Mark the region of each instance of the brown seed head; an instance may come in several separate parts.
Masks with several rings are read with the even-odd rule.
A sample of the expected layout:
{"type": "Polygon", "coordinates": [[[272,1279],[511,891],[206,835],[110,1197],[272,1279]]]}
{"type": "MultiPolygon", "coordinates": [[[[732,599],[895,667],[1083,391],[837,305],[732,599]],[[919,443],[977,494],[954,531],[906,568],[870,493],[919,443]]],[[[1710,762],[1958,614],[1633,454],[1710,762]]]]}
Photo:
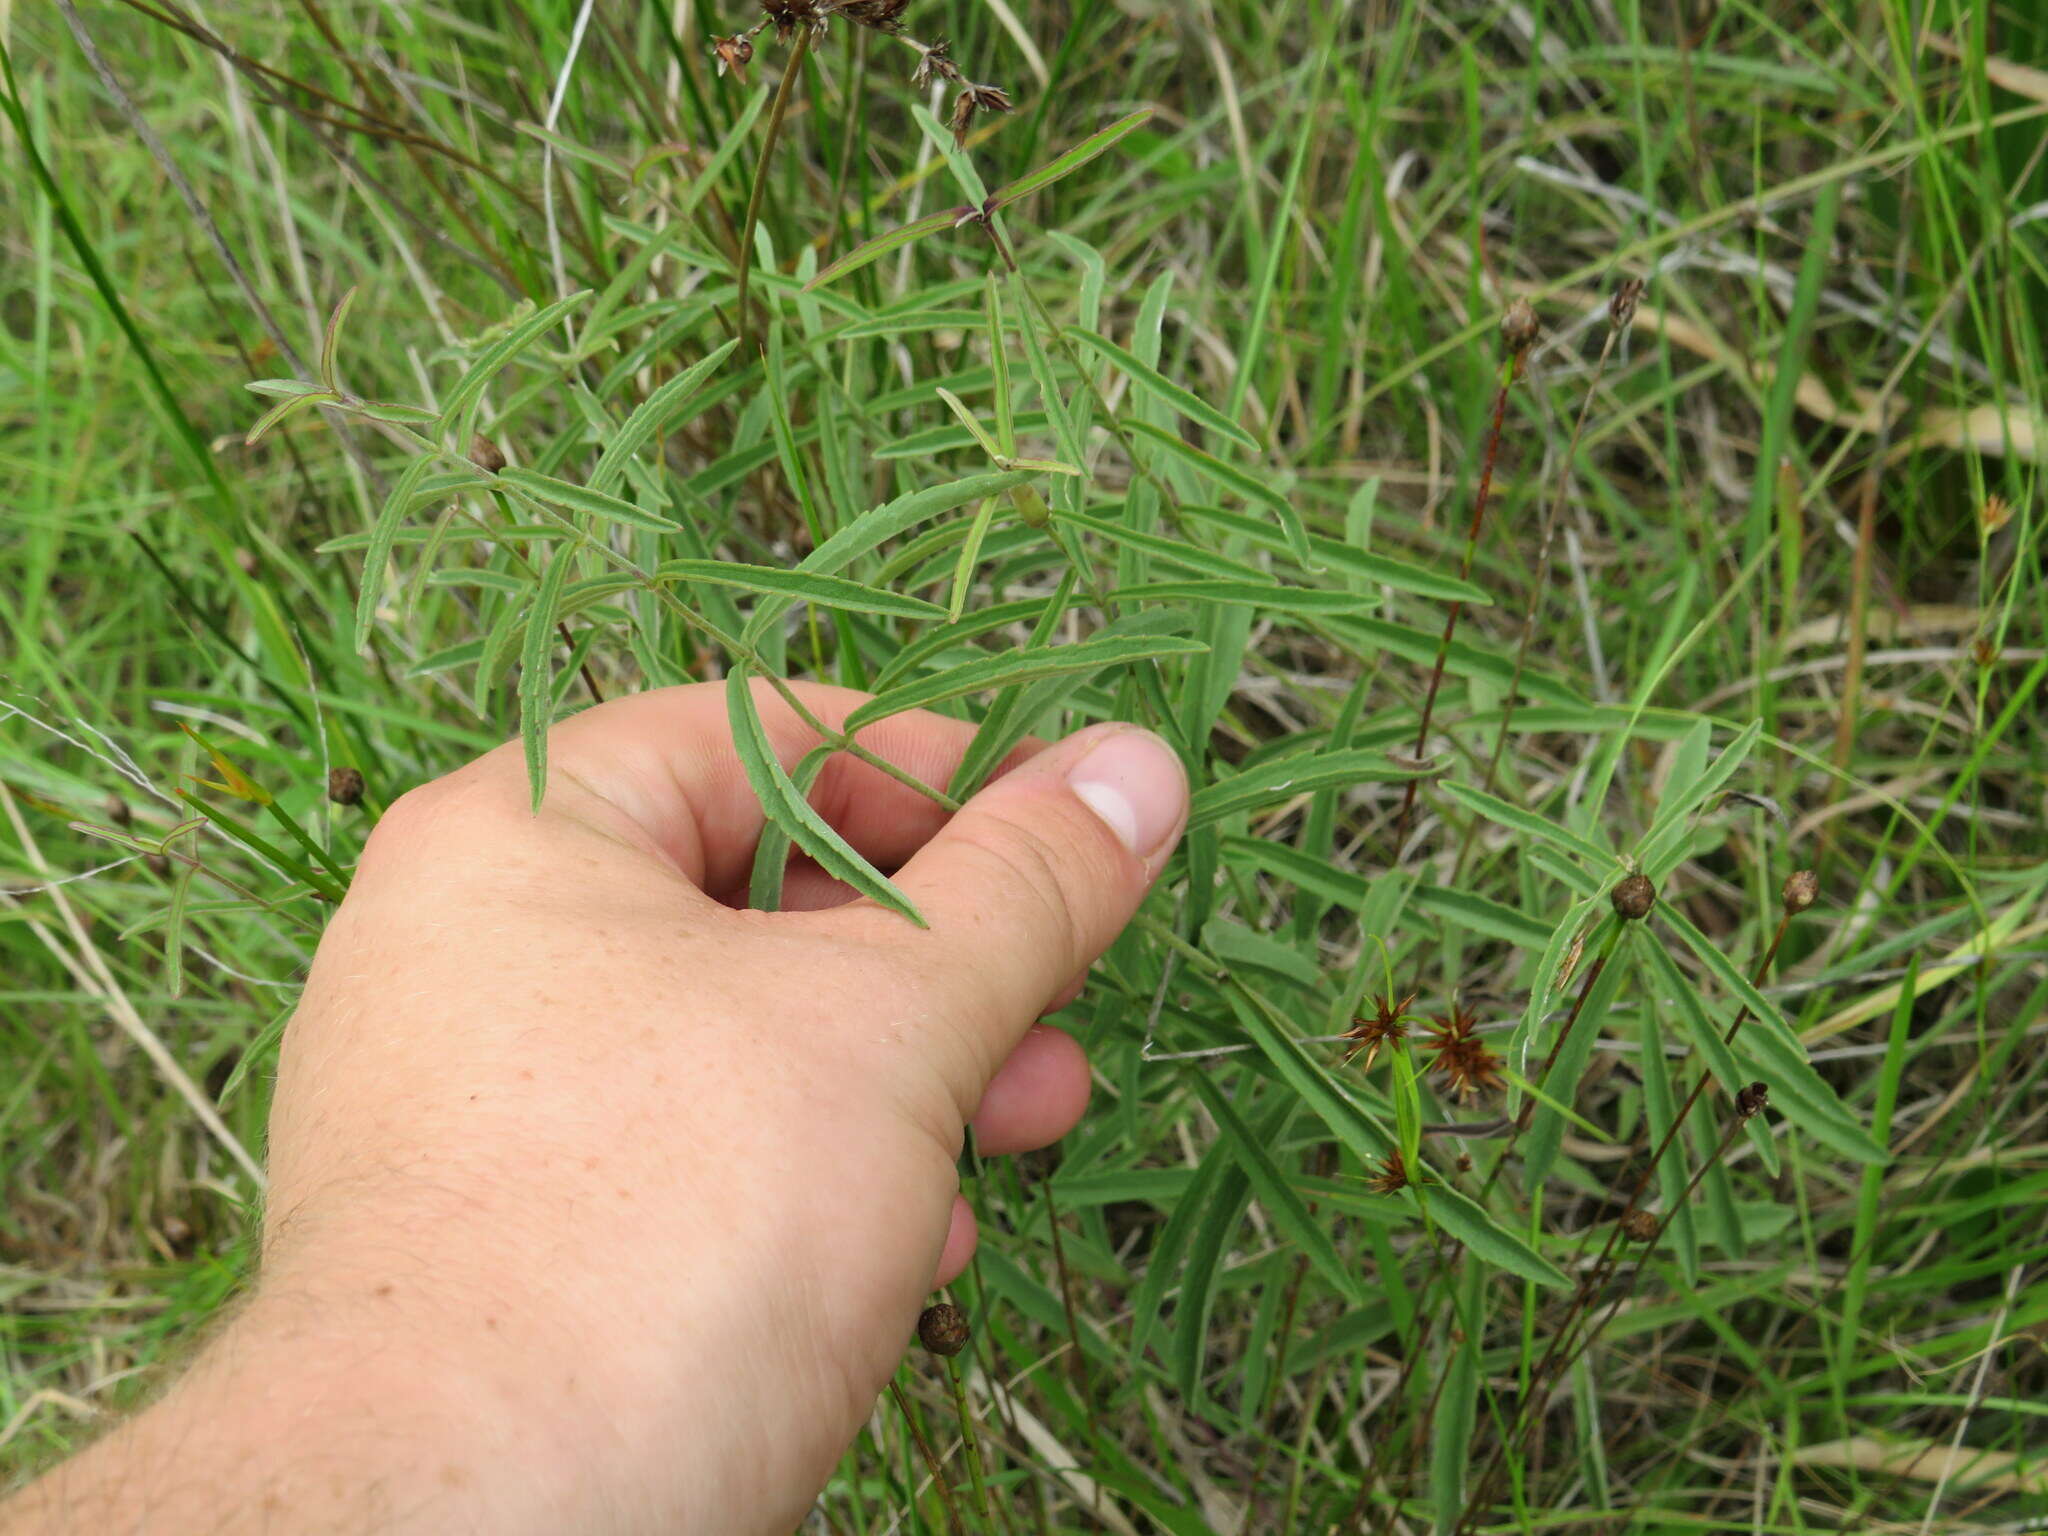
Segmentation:
{"type": "Polygon", "coordinates": [[[1768,1105],[1768,1085],[1759,1081],[1752,1083],[1738,1092],[1736,1099],[1736,1111],[1739,1118],[1746,1121],[1761,1113],[1768,1105]]]}
{"type": "Polygon", "coordinates": [[[1644,282],[1638,278],[1629,278],[1620,284],[1610,299],[1608,310],[1610,324],[1616,331],[1624,331],[1632,324],[1644,290],[1644,282]]]}
{"type": "Polygon", "coordinates": [[[1812,870],[1798,870],[1789,875],[1783,885],[1782,894],[1783,905],[1789,913],[1800,913],[1811,907],[1818,898],[1819,890],[1817,877],[1812,870]]]}
{"type": "Polygon", "coordinates": [[[798,25],[807,24],[820,31],[826,24],[828,8],[820,5],[819,0],[761,0],[761,10],[776,26],[780,37],[787,39],[798,25]]]}
{"type": "Polygon", "coordinates": [[[965,84],[964,78],[950,57],[950,43],[944,40],[924,48],[912,76],[913,85],[920,88],[927,86],[934,77],[956,84],[965,84]]]}
{"type": "Polygon", "coordinates": [[[1997,662],[2001,654],[2001,647],[1989,636],[1979,636],[1972,644],[1972,654],[1979,667],[1988,669],[1997,662]]]}
{"type": "Polygon", "coordinates": [[[1389,1151],[1382,1160],[1377,1171],[1367,1179],[1367,1188],[1377,1194],[1393,1194],[1408,1186],[1409,1180],[1403,1157],[1398,1148],[1389,1151]]]}
{"type": "Polygon", "coordinates": [[[1002,113],[1012,110],[1013,103],[1004,90],[991,85],[969,83],[964,86],[955,100],[949,123],[957,141],[963,139],[967,130],[977,113],[1002,113]]]}
{"type": "Polygon", "coordinates": [[[360,804],[365,790],[365,781],[363,776],[355,767],[341,766],[332,769],[328,777],[327,795],[331,802],[340,806],[351,807],[360,804]]]}
{"type": "Polygon", "coordinates": [[[1983,535],[1987,537],[1997,532],[2012,518],[2012,506],[2006,499],[1994,493],[1986,498],[1980,509],[1980,524],[1983,535]]]}
{"type": "Polygon", "coordinates": [[[919,1340],[926,1350],[941,1357],[955,1356],[965,1348],[972,1336],[969,1321],[964,1310],[950,1303],[937,1303],[925,1309],[919,1318],[917,1328],[919,1340]]]}
{"type": "Polygon", "coordinates": [[[1639,921],[1646,917],[1653,907],[1657,897],[1656,887],[1648,878],[1639,872],[1623,878],[1611,889],[1610,897],[1614,911],[1625,921],[1639,921]]]}
{"type": "Polygon", "coordinates": [[[502,451],[494,441],[479,431],[473,435],[469,451],[469,459],[475,466],[489,474],[495,474],[504,469],[507,461],[502,451]]]}
{"type": "Polygon", "coordinates": [[[1533,306],[1527,299],[1515,299],[1503,314],[1500,326],[1501,333],[1512,354],[1520,355],[1534,345],[1541,333],[1540,322],[1533,306]]]}
{"type": "Polygon", "coordinates": [[[1346,1065],[1362,1053],[1365,1057],[1365,1069],[1370,1071],[1380,1050],[1390,1042],[1406,1038],[1408,1031],[1407,1010],[1415,999],[1412,993],[1396,1002],[1391,996],[1378,999],[1373,1013],[1356,1015],[1352,1026],[1343,1033],[1342,1038],[1356,1043],[1345,1059],[1346,1065]]]}
{"type": "Polygon", "coordinates": [[[1641,1209],[1635,1209],[1628,1212],[1621,1222],[1622,1231],[1627,1238],[1636,1242],[1648,1242],[1656,1236],[1659,1226],[1657,1218],[1651,1212],[1641,1209]]]}
{"type": "Polygon", "coordinates": [[[838,8],[836,13],[857,24],[892,33],[900,30],[899,18],[908,5],[909,0],[845,0],[838,8]]]}
{"type": "Polygon", "coordinates": [[[736,35],[714,39],[712,46],[717,63],[717,73],[722,76],[729,71],[738,79],[744,83],[746,65],[753,59],[754,45],[750,38],[743,34],[736,35]]]}
{"type": "Polygon", "coordinates": [[[1445,1076],[1447,1090],[1468,1101],[1482,1091],[1505,1087],[1500,1058],[1477,1036],[1477,1016],[1460,1004],[1455,1004],[1450,1015],[1433,1019],[1431,1033],[1420,1043],[1435,1054],[1435,1067],[1445,1076]]]}

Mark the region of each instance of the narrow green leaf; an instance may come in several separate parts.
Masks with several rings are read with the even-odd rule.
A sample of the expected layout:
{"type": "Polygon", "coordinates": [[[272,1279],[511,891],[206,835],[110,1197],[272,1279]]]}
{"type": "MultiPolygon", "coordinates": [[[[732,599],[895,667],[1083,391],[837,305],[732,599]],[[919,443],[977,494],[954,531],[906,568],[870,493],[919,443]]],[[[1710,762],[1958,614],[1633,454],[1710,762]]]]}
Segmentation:
{"type": "Polygon", "coordinates": [[[1480,1376],[1479,1348],[1485,1320],[1481,1312],[1483,1269],[1475,1263],[1460,1277],[1456,1327],[1451,1333],[1448,1360],[1431,1427],[1430,1485],[1435,1536],[1453,1536],[1465,1526],[1467,1475],[1473,1463],[1472,1437],[1477,1415],[1480,1376]]]}
{"type": "Polygon", "coordinates": [[[1758,990],[1706,936],[1668,902],[1660,902],[1655,912],[1660,921],[1678,935],[1727,991],[1748,1007],[1752,1016],[1737,1039],[1738,1054],[1753,1058],[1772,1095],[1772,1104],[1818,1139],[1851,1159],[1871,1163],[1888,1162],[1888,1154],[1878,1146],[1807,1059],[1805,1048],[1774,1002],[1758,990]]]}
{"type": "Polygon", "coordinates": [[[1446,780],[1437,786],[1441,792],[1467,809],[1496,824],[1548,843],[1583,860],[1596,871],[1610,871],[1619,866],[1616,856],[1584,838],[1537,815],[1468,785],[1446,780]]]}
{"type": "Polygon", "coordinates": [[[1560,1289],[1570,1289],[1569,1279],[1553,1264],[1527,1245],[1520,1237],[1506,1230],[1467,1196],[1445,1184],[1435,1182],[1410,1186],[1432,1219],[1449,1234],[1489,1264],[1539,1284],[1560,1289]]]}
{"type": "Polygon", "coordinates": [[[1196,790],[1193,799],[1188,826],[1196,827],[1320,789],[1346,786],[1363,782],[1396,782],[1418,777],[1420,770],[1395,766],[1383,753],[1353,749],[1290,756],[1196,790]]]}
{"type": "Polygon", "coordinates": [[[1122,588],[1111,594],[1111,602],[1146,601],[1247,606],[1279,613],[1355,613],[1375,605],[1377,599],[1339,591],[1220,579],[1212,580],[1156,582],[1122,588]]]}
{"type": "Polygon", "coordinates": [[[1106,151],[1152,116],[1154,109],[1147,105],[1086,139],[1045,164],[991,194],[988,203],[991,211],[1004,207],[1069,175],[1106,151]]]}
{"type": "Polygon", "coordinates": [[[945,610],[932,603],[869,586],[846,578],[793,569],[763,567],[716,560],[680,559],[663,562],[653,573],[659,580],[713,584],[813,603],[828,609],[918,619],[943,618],[945,610]]]}
{"type": "Polygon", "coordinates": [[[1394,1147],[1394,1140],[1332,1076],[1283,1025],[1280,1015],[1241,982],[1231,982],[1224,990],[1245,1033],[1283,1080],[1364,1167],[1372,1165],[1394,1147]]]}
{"type": "Polygon", "coordinates": [[[942,387],[937,390],[938,397],[943,401],[992,461],[1000,461],[1004,456],[1001,448],[982,426],[972,411],[951,391],[942,387]]]}
{"type": "Polygon", "coordinates": [[[1314,553],[1300,517],[1290,500],[1265,480],[1246,469],[1231,464],[1184,441],[1178,434],[1139,419],[1126,422],[1129,431],[1169,452],[1215,484],[1275,512],[1295,559],[1307,570],[1319,572],[1322,568],[1314,553]]]}
{"type": "Polygon", "coordinates": [[[1067,333],[1094,350],[1126,373],[1136,385],[1155,396],[1177,413],[1253,452],[1260,452],[1261,445],[1251,433],[1215,407],[1139,359],[1136,355],[1099,333],[1079,326],[1070,326],[1067,333]]]}
{"type": "Polygon", "coordinates": [[[245,382],[243,387],[253,393],[270,398],[284,398],[330,393],[321,383],[285,378],[270,378],[245,382]]]}
{"type": "Polygon", "coordinates": [[[1250,1180],[1251,1186],[1281,1239],[1298,1248],[1341,1295],[1360,1306],[1366,1301],[1353,1266],[1342,1258],[1324,1227],[1309,1212],[1302,1199],[1267,1151],[1266,1138],[1254,1137],[1225,1096],[1200,1068],[1186,1074],[1217,1124],[1223,1140],[1250,1180]]]}
{"type": "Polygon", "coordinates": [[[532,810],[538,814],[545,793],[552,694],[552,655],[555,639],[556,608],[573,562],[573,548],[563,547],[552,553],[538,583],[526,621],[519,686],[520,729],[530,788],[532,810]]]}
{"type": "Polygon", "coordinates": [[[425,426],[433,424],[437,419],[437,413],[427,408],[399,402],[371,401],[354,401],[346,407],[352,415],[374,421],[411,426],[425,426]]]}
{"type": "Polygon", "coordinates": [[[460,429],[468,425],[468,416],[493,378],[520,353],[549,331],[590,296],[590,290],[582,290],[522,318],[479,355],[443,400],[437,431],[444,439],[454,430],[458,447],[466,447],[467,438],[460,429]]]}
{"type": "Polygon", "coordinates": [[[347,316],[359,292],[359,286],[351,286],[341,297],[330,314],[324,330],[319,365],[320,376],[326,388],[339,394],[340,388],[336,380],[336,367],[340,335],[347,316]]]}
{"type": "Polygon", "coordinates": [[[739,664],[728,674],[726,692],[729,719],[738,756],[767,817],[778,823],[797,845],[831,875],[885,907],[904,916],[922,928],[929,926],[908,899],[833,829],[798,790],[772,750],[748,684],[749,668],[739,664]]]}
{"type": "Polygon", "coordinates": [[[966,206],[934,214],[887,232],[861,244],[852,251],[820,272],[804,285],[804,291],[809,292],[827,285],[914,241],[955,226],[966,216],[974,214],[975,210],[966,206]]]}
{"type": "Polygon", "coordinates": [[[623,476],[628,464],[657,432],[677,426],[695,414],[679,415],[682,408],[739,344],[735,337],[657,388],[632,412],[602,453],[588,480],[592,491],[608,493],[623,476]]]}
{"type": "MultiPolygon", "coordinates": [[[[761,911],[775,911],[780,909],[791,839],[781,822],[770,819],[765,822],[757,847],[750,880],[749,907],[761,911]]],[[[835,749],[828,743],[814,748],[801,759],[791,775],[792,787],[806,799],[835,749]]]]}
{"type": "MultiPolygon", "coordinates": [[[[1698,996],[1692,979],[1682,973],[1662,943],[1638,926],[1631,929],[1628,938],[1662,996],[1673,1001],[1696,1056],[1731,1101],[1750,1080],[1725,1042],[1720,1028],[1698,996]]],[[[1768,1174],[1775,1177],[1780,1169],[1777,1144],[1759,1117],[1748,1125],[1749,1138],[1768,1174]]]]}
{"type": "Polygon", "coordinates": [[[271,430],[301,409],[310,405],[338,402],[339,397],[329,392],[323,391],[284,398],[262,415],[244,437],[244,446],[252,446],[271,430]]]}
{"type": "Polygon", "coordinates": [[[987,497],[982,501],[963,541],[956,564],[951,594],[946,616],[950,625],[959,623],[963,615],[982,548],[999,502],[997,497],[987,497]]]}
{"type": "Polygon", "coordinates": [[[676,532],[679,526],[672,520],[644,510],[623,499],[522,467],[509,467],[499,472],[497,479],[505,488],[527,499],[566,510],[584,513],[626,526],[658,533],[676,532]]]}
{"type": "Polygon", "coordinates": [[[971,693],[1077,672],[1094,672],[1108,667],[1177,654],[1199,653],[1207,649],[1198,642],[1173,636],[1112,636],[1044,649],[1016,651],[954,666],[934,675],[906,683],[854,710],[845,720],[845,729],[851,731],[882,718],[971,693]]]}
{"type": "Polygon", "coordinates": [[[372,528],[362,570],[351,647],[359,653],[367,642],[398,528],[434,461],[431,456],[423,454],[408,464],[382,507],[372,528]]]}

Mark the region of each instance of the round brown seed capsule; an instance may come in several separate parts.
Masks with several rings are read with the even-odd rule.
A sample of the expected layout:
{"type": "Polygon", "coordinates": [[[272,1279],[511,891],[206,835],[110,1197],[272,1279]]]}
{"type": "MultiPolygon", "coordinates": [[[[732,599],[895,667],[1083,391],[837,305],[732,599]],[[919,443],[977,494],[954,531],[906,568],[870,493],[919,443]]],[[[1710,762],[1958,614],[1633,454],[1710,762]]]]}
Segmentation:
{"type": "Polygon", "coordinates": [[[1501,334],[1512,352],[1519,354],[1533,346],[1541,334],[1541,326],[1534,307],[1525,299],[1517,299],[1506,309],[1501,322],[1501,334]]]}
{"type": "Polygon", "coordinates": [[[1740,1119],[1749,1120],[1768,1106],[1768,1085],[1758,1080],[1739,1091],[1736,1098],[1736,1112],[1740,1119]]]}
{"type": "Polygon", "coordinates": [[[490,474],[495,474],[504,469],[507,461],[503,452],[494,441],[479,431],[473,435],[469,450],[470,461],[478,468],[490,474]]]}
{"type": "Polygon", "coordinates": [[[1636,872],[1624,878],[1612,888],[1610,895],[1614,911],[1625,921],[1636,921],[1645,918],[1654,905],[1657,897],[1656,886],[1645,876],[1636,872]]]}
{"type": "Polygon", "coordinates": [[[959,1354],[970,1341],[971,1331],[967,1315],[964,1310],[950,1303],[937,1303],[925,1309],[919,1318],[917,1328],[919,1340],[925,1349],[938,1356],[949,1357],[959,1354]]]}
{"type": "Polygon", "coordinates": [[[1625,1236],[1636,1242],[1648,1242],[1656,1236],[1659,1226],[1657,1218],[1649,1211],[1638,1209],[1629,1212],[1623,1219],[1621,1225],[1625,1236]]]}
{"type": "Polygon", "coordinates": [[[1788,912],[1795,913],[1803,912],[1814,904],[1818,897],[1819,891],[1817,877],[1812,870],[1797,870],[1787,877],[1782,890],[1783,903],[1788,912]]]}
{"type": "Polygon", "coordinates": [[[328,777],[327,796],[332,803],[350,808],[360,803],[365,791],[365,782],[361,772],[352,767],[342,766],[331,770],[328,777]]]}

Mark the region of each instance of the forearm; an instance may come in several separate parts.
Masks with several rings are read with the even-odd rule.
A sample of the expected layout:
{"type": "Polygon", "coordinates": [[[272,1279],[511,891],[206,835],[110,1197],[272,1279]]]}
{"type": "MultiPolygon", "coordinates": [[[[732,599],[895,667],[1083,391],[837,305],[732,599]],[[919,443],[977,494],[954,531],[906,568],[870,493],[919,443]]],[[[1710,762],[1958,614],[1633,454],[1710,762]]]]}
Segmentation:
{"type": "Polygon", "coordinates": [[[315,1536],[397,1536],[404,1533],[560,1531],[569,1502],[557,1459],[520,1440],[487,1382],[435,1363],[427,1352],[309,1315],[309,1311],[259,1300],[224,1330],[165,1397],[0,1507],[0,1536],[188,1536],[246,1536],[287,1532],[315,1536]]]}

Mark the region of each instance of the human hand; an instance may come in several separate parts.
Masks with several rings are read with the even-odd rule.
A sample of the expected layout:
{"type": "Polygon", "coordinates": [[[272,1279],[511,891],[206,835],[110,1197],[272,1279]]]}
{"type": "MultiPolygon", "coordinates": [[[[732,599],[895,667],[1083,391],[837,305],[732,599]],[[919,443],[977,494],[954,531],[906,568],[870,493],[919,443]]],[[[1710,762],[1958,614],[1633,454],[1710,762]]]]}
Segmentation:
{"type": "MultiPolygon", "coordinates": [[[[1087,1065],[1073,1040],[1033,1021],[1068,998],[1156,879],[1186,819],[1186,783],[1170,748],[1132,727],[1102,726],[1015,754],[1005,772],[950,819],[929,800],[843,753],[827,765],[811,802],[914,901],[929,930],[863,901],[804,860],[792,866],[780,914],[740,910],[763,818],[731,745],[722,685],[702,685],[609,702],[555,728],[546,804],[533,816],[516,744],[402,797],[377,826],[283,1041],[273,1114],[262,1276],[251,1305],[180,1390],[130,1429],[145,1446],[153,1415],[205,1416],[221,1446],[267,1431],[289,1472],[281,1494],[242,1452],[220,1475],[300,1516],[343,1498],[335,1528],[580,1532],[789,1531],[799,1520],[896,1365],[926,1292],[965,1265],[975,1237],[954,1173],[966,1122],[990,1153],[1036,1148],[1070,1129],[1087,1099],[1087,1065]]],[[[927,783],[944,783],[974,734],[966,723],[913,713],[862,730],[860,743],[927,783]]],[[[785,702],[756,686],[770,740],[788,767],[816,741],[785,702]]],[[[835,730],[862,695],[805,686],[805,705],[835,730]]]]}

